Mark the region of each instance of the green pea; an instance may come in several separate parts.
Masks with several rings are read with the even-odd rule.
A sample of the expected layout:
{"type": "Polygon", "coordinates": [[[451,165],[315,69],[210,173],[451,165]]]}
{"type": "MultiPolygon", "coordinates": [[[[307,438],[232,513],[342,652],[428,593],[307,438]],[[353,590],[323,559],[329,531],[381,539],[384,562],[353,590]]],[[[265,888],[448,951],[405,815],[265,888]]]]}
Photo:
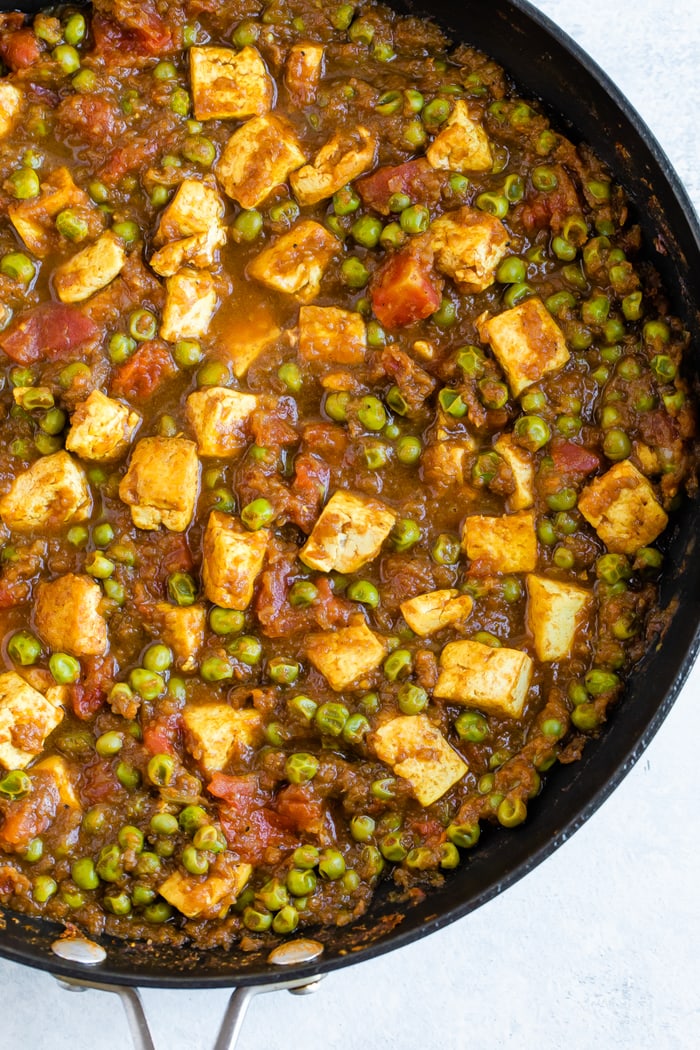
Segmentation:
{"type": "Polygon", "coordinates": [[[431,321],[441,328],[448,328],[453,326],[457,320],[457,308],[453,301],[446,297],[442,297],[439,308],[431,316],[431,321]]]}
{"type": "Polygon", "coordinates": [[[400,687],[397,698],[399,707],[403,714],[408,715],[413,715],[418,714],[424,710],[428,703],[428,696],[425,689],[414,684],[406,682],[400,687]]]}
{"type": "Polygon", "coordinates": [[[388,460],[388,450],[386,445],[376,442],[367,442],[363,449],[363,454],[367,467],[372,470],[380,470],[385,466],[388,460]]]}
{"type": "Polygon", "coordinates": [[[444,123],[450,115],[450,102],[443,98],[435,98],[426,104],[422,111],[421,116],[425,124],[430,127],[436,127],[444,123]]]}
{"type": "Polygon", "coordinates": [[[406,649],[395,649],[387,658],[384,662],[383,667],[384,674],[389,681],[395,681],[406,676],[411,670],[413,661],[410,651],[406,649]]]}
{"type": "Polygon", "coordinates": [[[134,353],[137,344],[135,340],[124,333],[114,333],[110,338],[108,345],[108,351],[111,361],[115,364],[122,364],[134,353]]]}
{"type": "Polygon", "coordinates": [[[317,758],[312,754],[305,752],[298,752],[288,757],[285,764],[285,776],[291,783],[298,784],[302,784],[311,781],[317,773],[319,764],[317,758]]]}
{"type": "Polygon", "coordinates": [[[275,657],[267,664],[267,672],[271,680],[279,684],[292,684],[297,678],[301,669],[300,665],[295,661],[282,657],[275,657]]]}
{"type": "Polygon", "coordinates": [[[143,665],[147,670],[157,672],[163,672],[171,667],[173,660],[173,652],[168,646],[161,644],[150,645],[143,655],[142,660],[143,665]]]}
{"type": "Polygon", "coordinates": [[[70,684],[76,682],[80,676],[81,670],[79,661],[74,657],[66,653],[57,652],[52,654],[49,659],[49,668],[53,677],[58,684],[70,684]]]}
{"type": "Polygon", "coordinates": [[[527,270],[526,264],[518,256],[507,256],[499,265],[496,272],[496,278],[500,283],[511,284],[517,284],[525,281],[527,270]]]}
{"type": "Polygon", "coordinates": [[[437,564],[446,565],[452,565],[457,563],[459,559],[461,551],[460,541],[453,535],[446,533],[440,533],[436,539],[431,551],[431,555],[433,559],[437,564]]]}
{"type": "Polygon", "coordinates": [[[340,736],[349,717],[349,712],[345,705],[338,702],[330,701],[321,705],[315,713],[314,720],[316,727],[324,734],[332,736],[340,736]]]}
{"type": "Polygon", "coordinates": [[[178,606],[189,606],[195,603],[197,592],[197,588],[194,580],[188,573],[173,573],[168,578],[168,593],[171,600],[178,606]]]}
{"type": "Polygon", "coordinates": [[[360,289],[365,287],[369,280],[370,274],[368,270],[359,258],[352,256],[342,262],[340,270],[341,277],[344,283],[351,289],[360,289]]]}
{"type": "Polygon", "coordinates": [[[256,531],[269,525],[275,519],[275,512],[272,506],[268,500],[264,498],[258,498],[245,506],[241,511],[241,519],[246,527],[251,531],[256,531]]]}
{"type": "Polygon", "coordinates": [[[39,903],[45,903],[56,894],[58,887],[55,880],[49,876],[44,875],[40,875],[34,878],[32,892],[35,900],[39,903]]]}
{"type": "Polygon", "coordinates": [[[289,896],[286,886],[277,879],[270,879],[257,891],[256,896],[269,910],[275,912],[280,910],[289,903],[289,896]]]}
{"type": "Polygon", "coordinates": [[[228,646],[228,652],[238,660],[248,666],[255,666],[260,662],[262,654],[262,646],[260,641],[253,636],[243,635],[228,646]]]}
{"type": "Polygon", "coordinates": [[[641,292],[637,291],[629,294],[623,298],[621,305],[623,314],[626,320],[631,322],[639,320],[642,315],[642,303],[643,297],[641,292]]]}
{"type": "Polygon", "coordinates": [[[475,743],[479,743],[487,738],[489,731],[488,722],[482,715],[476,712],[466,711],[460,714],[455,723],[455,728],[460,739],[467,742],[475,743]]]}
{"type": "Polygon", "coordinates": [[[260,907],[247,906],[243,912],[243,923],[246,928],[254,932],[264,932],[270,928],[272,924],[272,914],[264,908],[260,907]]]}
{"type": "Polygon", "coordinates": [[[23,167],[12,173],[7,181],[8,181],[12,195],[15,199],[20,200],[32,199],[40,195],[40,183],[39,178],[34,170],[27,167],[23,167]]]}
{"type": "Polygon", "coordinates": [[[286,879],[286,884],[287,888],[292,895],[298,897],[304,897],[312,894],[316,887],[316,877],[312,871],[308,869],[292,868],[288,873],[286,879]]]}
{"type": "Polygon", "coordinates": [[[467,412],[467,407],[460,395],[459,391],[447,388],[443,388],[438,395],[438,401],[443,411],[455,418],[461,418],[465,416],[467,412]]]}
{"type": "Polygon", "coordinates": [[[131,336],[138,341],[143,341],[152,340],[155,336],[157,332],[157,321],[155,316],[151,311],[144,309],[138,309],[131,314],[129,318],[129,331],[131,336]]]}
{"type": "Polygon", "coordinates": [[[373,248],[378,245],[382,230],[382,225],[380,221],[374,217],[366,215],[357,219],[350,228],[350,232],[354,240],[359,244],[366,248],[373,248]]]}
{"type": "Polygon", "coordinates": [[[350,716],[345,724],[342,734],[343,740],[347,743],[355,745],[361,744],[371,727],[367,719],[363,714],[355,713],[350,716]]]}
{"type": "Polygon", "coordinates": [[[164,901],[158,901],[145,907],[143,911],[143,917],[148,923],[155,924],[161,924],[168,921],[173,915],[173,909],[171,905],[164,901]]]}
{"type": "Polygon", "coordinates": [[[601,669],[594,668],[585,675],[585,686],[591,696],[599,696],[617,689],[619,682],[618,676],[612,672],[605,671],[601,669]]]}
{"type": "Polygon", "coordinates": [[[428,209],[422,205],[412,205],[402,210],[400,218],[400,225],[402,230],[408,234],[417,234],[426,232],[430,223],[430,214],[428,209]]]}
{"type": "Polygon", "coordinates": [[[23,798],[31,792],[32,788],[32,783],[30,777],[22,770],[10,770],[0,781],[0,797],[12,800],[17,800],[23,798]]]}
{"type": "Polygon", "coordinates": [[[122,749],[124,741],[122,735],[115,731],[109,731],[100,735],[95,742],[95,748],[98,754],[102,757],[111,757],[116,754],[122,749]]]}
{"type": "Polygon", "coordinates": [[[203,875],[208,872],[210,864],[209,860],[205,853],[196,849],[193,845],[188,845],[183,850],[181,856],[181,862],[186,871],[194,875],[203,875]]]}
{"type": "Polygon", "coordinates": [[[370,396],[366,396],[361,399],[357,412],[358,418],[365,428],[374,431],[378,431],[382,429],[386,423],[387,419],[386,412],[381,402],[376,397],[370,396]]]}
{"type": "Polygon", "coordinates": [[[536,166],[531,173],[531,180],[535,188],[540,191],[546,192],[550,192],[558,186],[558,178],[554,170],[545,166],[536,166]]]}
{"type": "Polygon", "coordinates": [[[24,253],[18,252],[11,252],[0,258],[0,273],[10,278],[18,281],[24,284],[29,284],[33,279],[36,273],[36,268],[33,262],[24,253]]]}
{"type": "Polygon", "coordinates": [[[427,136],[425,128],[420,120],[411,120],[404,126],[403,139],[404,143],[411,149],[416,151],[424,147],[427,141],[427,136]]]}
{"type": "Polygon", "coordinates": [[[232,35],[232,40],[235,46],[241,49],[245,47],[253,45],[257,41],[260,31],[260,27],[254,20],[246,19],[237,26],[232,35]]]}
{"type": "Polygon", "coordinates": [[[530,451],[536,451],[548,443],[551,438],[551,431],[546,421],[538,415],[525,415],[518,418],[514,426],[514,435],[517,442],[530,451]]]}
{"type": "Polygon", "coordinates": [[[243,629],[245,622],[245,617],[242,612],[235,610],[230,610],[214,607],[209,614],[209,626],[214,633],[221,636],[238,633],[243,629]]]}
{"type": "Polygon", "coordinates": [[[301,391],[303,384],[303,377],[299,366],[294,362],[289,361],[282,364],[279,368],[277,374],[278,377],[290,393],[296,394],[301,391]]]}
{"type": "Polygon", "coordinates": [[[380,600],[379,592],[376,586],[370,582],[365,580],[358,580],[352,582],[347,589],[347,595],[351,600],[359,602],[372,608],[377,608],[379,604],[380,600]]]}
{"type": "Polygon", "coordinates": [[[509,201],[505,196],[491,192],[483,192],[476,197],[475,202],[476,207],[489,214],[501,219],[507,215],[509,210],[509,201]]]}
{"type": "Polygon", "coordinates": [[[210,656],[203,660],[200,667],[200,674],[203,680],[209,682],[215,682],[227,680],[233,678],[233,668],[231,664],[227,659],[217,656],[210,656]]]}
{"type": "Polygon", "coordinates": [[[317,703],[309,697],[301,694],[287,700],[287,706],[293,713],[298,715],[308,722],[312,722],[317,709],[317,703]]]}
{"type": "Polygon", "coordinates": [[[191,99],[189,94],[184,88],[176,87],[172,92],[170,99],[170,108],[172,112],[181,117],[188,117],[191,107],[191,99]]]}
{"type": "Polygon", "coordinates": [[[406,858],[408,851],[402,841],[400,833],[396,832],[391,832],[383,837],[379,844],[379,848],[383,857],[389,861],[398,863],[406,858]]]}
{"type": "Polygon", "coordinates": [[[447,837],[449,841],[460,848],[469,849],[473,847],[478,842],[480,835],[480,827],[478,823],[473,824],[450,824],[447,829],[447,837]]]}
{"type": "Polygon", "coordinates": [[[128,915],[131,911],[132,903],[131,899],[126,892],[122,892],[114,894],[106,894],[103,898],[103,903],[106,908],[115,915],[120,916],[128,915]]]}
{"type": "Polygon", "coordinates": [[[83,40],[86,34],[86,22],[84,17],[81,13],[77,13],[70,16],[65,25],[63,33],[64,39],[68,45],[76,46],[83,40]]]}
{"type": "Polygon", "coordinates": [[[98,551],[94,551],[85,559],[85,571],[90,575],[98,579],[106,579],[114,573],[115,566],[113,562],[98,551]]]}
{"type": "Polygon", "coordinates": [[[370,790],[373,797],[381,801],[389,801],[396,797],[396,780],[390,777],[373,781],[370,786],[370,790]]]}
{"type": "Polygon", "coordinates": [[[129,683],[131,688],[144,700],[153,700],[162,695],[165,691],[165,683],[163,677],[159,674],[144,668],[139,667],[132,670],[129,675],[129,683]]]}
{"type": "Polygon", "coordinates": [[[603,444],[603,450],[608,459],[616,462],[625,459],[630,455],[632,448],[631,442],[628,436],[622,429],[616,428],[611,428],[606,432],[603,444]]]}
{"type": "Polygon", "coordinates": [[[279,934],[287,934],[291,933],[297,928],[299,921],[299,914],[297,909],[291,905],[284,905],[274,916],[272,922],[273,931],[279,934]]]}
{"type": "Polygon", "coordinates": [[[214,143],[209,139],[202,135],[193,135],[186,138],[181,150],[183,157],[192,163],[206,168],[211,167],[216,158],[216,149],[214,143]]]}
{"type": "Polygon", "coordinates": [[[64,74],[70,74],[76,72],[80,67],[80,57],[78,52],[75,47],[69,44],[60,44],[52,51],[52,56],[57,63],[64,74]]]}
{"type": "Polygon", "coordinates": [[[334,881],[340,878],[345,874],[346,868],[346,864],[342,855],[337,850],[331,849],[326,849],[321,852],[319,859],[318,870],[321,878],[328,881],[334,881]]]}
{"type": "Polygon", "coordinates": [[[250,242],[254,241],[261,233],[263,226],[263,218],[261,213],[255,209],[241,211],[234,221],[233,225],[234,239],[241,241],[250,242]]]}
{"type": "Polygon", "coordinates": [[[572,711],[571,718],[573,725],[578,729],[582,731],[589,731],[595,729],[599,722],[599,718],[594,705],[589,703],[582,703],[572,711]]]}
{"type": "Polygon", "coordinates": [[[421,532],[419,524],[412,519],[404,518],[398,520],[392,530],[390,537],[391,544],[397,552],[402,553],[408,551],[420,541],[421,537],[421,532]]]}
{"type": "Polygon", "coordinates": [[[519,798],[511,798],[505,797],[499,804],[496,811],[499,822],[502,826],[509,828],[514,827],[522,823],[527,818],[527,808],[525,803],[519,798]]]}
{"type": "Polygon", "coordinates": [[[154,833],[161,835],[174,835],[178,829],[178,822],[176,817],[172,814],[165,812],[155,813],[151,818],[149,826],[154,833]]]}
{"type": "Polygon", "coordinates": [[[291,586],[288,596],[289,603],[294,607],[301,608],[306,608],[313,604],[318,598],[318,590],[316,586],[309,581],[297,581],[291,586]]]}
{"type": "Polygon", "coordinates": [[[41,644],[35,636],[27,631],[19,631],[12,635],[8,643],[8,654],[14,663],[23,666],[31,666],[37,661],[41,653],[41,644]]]}
{"type": "Polygon", "coordinates": [[[341,216],[352,214],[359,208],[361,202],[359,197],[351,185],[348,185],[337,191],[332,198],[332,203],[335,214],[341,216]]]}
{"type": "Polygon", "coordinates": [[[383,248],[399,248],[406,240],[406,235],[398,222],[391,222],[384,227],[380,236],[380,243],[383,248]]]}

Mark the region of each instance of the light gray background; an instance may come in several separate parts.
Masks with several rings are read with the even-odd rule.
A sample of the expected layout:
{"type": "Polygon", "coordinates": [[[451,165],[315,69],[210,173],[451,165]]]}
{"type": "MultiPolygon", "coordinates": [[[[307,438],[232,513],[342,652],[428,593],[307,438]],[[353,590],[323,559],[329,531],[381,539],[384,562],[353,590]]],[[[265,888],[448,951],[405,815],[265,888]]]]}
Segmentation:
{"type": "MultiPolygon", "coordinates": [[[[327,977],[316,995],[300,999],[283,992],[258,997],[251,1007],[239,1045],[242,1050],[272,1050],[292,1044],[305,1050],[374,1050],[380,1048],[460,1050],[468,1046],[523,1050],[538,1047],[559,1050],[680,1050],[700,1046],[698,982],[700,975],[700,861],[697,776],[700,733],[700,666],[696,668],[673,711],[641,761],[599,812],[547,862],[510,890],[469,917],[411,947],[327,977]]],[[[655,133],[700,208],[700,5],[697,0],[538,0],[536,5],[569,32],[607,70],[655,133]]],[[[48,976],[0,960],[3,1045],[19,1050],[113,1050],[131,1045],[120,1005],[114,996],[95,992],[67,993],[48,976]]],[[[211,1050],[227,993],[158,991],[143,993],[158,1050],[211,1050]]]]}

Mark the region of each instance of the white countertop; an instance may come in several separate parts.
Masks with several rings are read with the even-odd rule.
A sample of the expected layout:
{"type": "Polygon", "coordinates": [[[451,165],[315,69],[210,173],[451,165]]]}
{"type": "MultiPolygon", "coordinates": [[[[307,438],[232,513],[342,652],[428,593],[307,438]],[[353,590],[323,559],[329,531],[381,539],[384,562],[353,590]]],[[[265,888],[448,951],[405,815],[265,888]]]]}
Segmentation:
{"type": "MultiPolygon", "coordinates": [[[[525,879],[467,918],[407,948],[329,976],[315,996],[295,997],[281,991],[253,1001],[239,1044],[240,1050],[272,1050],[291,1043],[307,1050],[424,1050],[490,1046],[500,1050],[547,1048],[574,1050],[685,1050],[699,1045],[700,861],[695,751],[700,740],[700,665],[696,669],[652,745],[616,792],[574,837],[525,879]]],[[[572,35],[611,76],[654,131],[700,210],[700,4],[695,0],[538,0],[535,4],[572,35]]],[[[0,960],[0,985],[3,989],[2,1042],[16,1050],[129,1050],[129,1034],[118,1000],[104,993],[70,994],[47,975],[0,960]]],[[[228,993],[153,991],[143,993],[158,1050],[211,1050],[228,993]]]]}

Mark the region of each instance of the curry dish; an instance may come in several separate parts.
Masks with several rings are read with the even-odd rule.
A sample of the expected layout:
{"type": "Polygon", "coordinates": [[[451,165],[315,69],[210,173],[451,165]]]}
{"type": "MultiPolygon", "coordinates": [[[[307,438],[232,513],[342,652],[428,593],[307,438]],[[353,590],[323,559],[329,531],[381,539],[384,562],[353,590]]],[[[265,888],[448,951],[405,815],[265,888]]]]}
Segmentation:
{"type": "Polygon", "coordinates": [[[366,912],[379,881],[390,877],[407,900],[422,895],[468,858],[485,826],[512,828],[526,820],[552,763],[573,761],[604,722],[628,675],[664,626],[656,590],[664,559],[657,543],[693,478],[693,413],[680,366],[687,339],[645,258],[623,194],[594,154],[562,137],[489,58],[465,45],[454,49],[433,25],[370,3],[333,5],[303,0],[97,0],[92,8],[0,15],[0,618],[0,899],[12,909],[120,936],[209,947],[252,944],[320,924],[348,924],[366,912]]]}

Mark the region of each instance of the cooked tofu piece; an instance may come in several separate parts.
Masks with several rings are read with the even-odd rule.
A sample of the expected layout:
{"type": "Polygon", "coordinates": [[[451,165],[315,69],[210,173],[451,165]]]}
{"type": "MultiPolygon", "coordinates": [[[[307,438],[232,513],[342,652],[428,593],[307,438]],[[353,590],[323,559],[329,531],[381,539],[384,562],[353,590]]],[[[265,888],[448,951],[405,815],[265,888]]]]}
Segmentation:
{"type": "Polygon", "coordinates": [[[341,692],[375,669],[383,660],[385,653],[385,646],[382,640],[368,628],[364,622],[353,626],[309,635],[306,640],[306,654],[311,663],[326,679],[333,690],[341,692]]]}
{"type": "Polygon", "coordinates": [[[237,899],[252,874],[252,865],[240,862],[232,862],[228,857],[223,864],[221,858],[225,856],[221,853],[206,877],[186,874],[179,871],[173,873],[158,889],[161,896],[189,919],[210,919],[223,918],[237,899]]]}
{"type": "Polygon", "coordinates": [[[318,86],[323,73],[324,47],[320,44],[308,41],[304,41],[293,45],[290,49],[285,70],[285,83],[292,102],[299,106],[306,106],[314,102],[318,86]]]}
{"type": "Polygon", "coordinates": [[[141,416],[127,405],[119,401],[108,397],[95,388],[85,400],[78,404],[71,418],[71,425],[65,441],[66,449],[87,460],[94,461],[111,461],[119,458],[127,452],[134,434],[141,422],[141,416]]]}
{"type": "Polygon", "coordinates": [[[122,242],[112,231],[106,231],[97,240],[80,251],[54,271],[53,282],[56,293],[63,303],[72,303],[84,301],[109,284],[119,275],[126,261],[126,251],[122,242]]]}
{"type": "Polygon", "coordinates": [[[367,349],[365,322],[359,313],[333,307],[318,307],[309,305],[301,307],[299,315],[299,354],[303,360],[310,363],[317,362],[347,365],[361,364],[364,360],[367,349]]]}
{"type": "Polygon", "coordinates": [[[652,486],[630,461],[626,460],[615,464],[602,476],[593,480],[583,491],[579,499],[578,508],[611,552],[633,554],[639,549],[652,543],[665,528],[668,522],[667,515],[657,500],[652,486]]]}
{"type": "Polygon", "coordinates": [[[478,293],[493,284],[497,267],[505,255],[509,244],[509,234],[499,219],[477,209],[464,207],[434,220],[430,228],[430,243],[435,253],[435,260],[438,270],[452,279],[459,290],[466,294],[478,293]]]}
{"type": "Polygon", "coordinates": [[[451,642],[443,649],[440,659],[440,675],[434,690],[434,696],[457,703],[475,707],[485,712],[516,719],[521,717],[533,675],[533,662],[526,652],[508,648],[496,648],[470,640],[451,642]]]}
{"type": "Polygon", "coordinates": [[[190,74],[195,116],[197,120],[228,119],[242,120],[267,113],[271,109],[274,97],[274,84],[259,53],[255,48],[248,46],[237,52],[227,47],[205,46],[190,47],[190,74]]]}
{"type": "Polygon", "coordinates": [[[443,589],[425,593],[403,602],[400,606],[403,617],[410,628],[422,638],[453,624],[466,622],[473,608],[473,599],[467,594],[462,594],[456,589],[443,589]]]}
{"type": "Polygon", "coordinates": [[[160,330],[161,338],[171,343],[186,338],[200,338],[206,334],[212,317],[217,305],[217,296],[213,278],[206,270],[198,270],[191,268],[185,268],[166,279],[166,298],[160,330]]]}
{"type": "Polygon", "coordinates": [[[25,768],[43,749],[45,740],[64,717],[64,710],[49,689],[46,696],[31,686],[15,671],[0,673],[0,764],[9,770],[25,768]]]}
{"type": "Polygon", "coordinates": [[[308,567],[324,572],[337,571],[341,573],[353,573],[376,557],[395,523],[396,515],[384,504],[376,499],[339,490],[334,493],[325,506],[299,556],[308,567]]]}
{"type": "Polygon", "coordinates": [[[227,195],[246,209],[255,208],[265,200],[275,188],[284,183],[290,174],[305,163],[306,157],[294,131],[288,123],[273,113],[252,119],[236,130],[228,141],[215,169],[217,178],[227,195]]]}
{"type": "Polygon", "coordinates": [[[183,671],[192,671],[196,668],[199,652],[204,642],[206,623],[206,608],[202,605],[178,606],[165,602],[159,602],[154,606],[162,641],[173,650],[176,666],[183,671]]]}
{"type": "Polygon", "coordinates": [[[186,737],[186,747],[208,775],[224,768],[235,750],[254,747],[261,743],[263,735],[263,722],[261,714],[253,708],[236,709],[223,702],[212,702],[198,705],[186,704],[182,714],[186,737]]]}
{"type": "Polygon", "coordinates": [[[474,450],[474,443],[470,440],[449,440],[441,437],[438,442],[425,449],[421,460],[424,470],[430,472],[430,477],[442,487],[448,487],[452,485],[464,485],[469,479],[470,474],[468,462],[466,456],[474,450]]]}
{"type": "Polygon", "coordinates": [[[424,714],[397,717],[381,725],[374,734],[374,748],[378,758],[390,766],[395,774],[410,782],[415,796],[421,805],[429,806],[440,798],[468,772],[468,766],[462,758],[448,743],[442,734],[424,714]]]}
{"type": "Polygon", "coordinates": [[[246,531],[238,520],[222,512],[212,511],[209,517],[203,540],[203,554],[202,577],[205,594],[208,600],[222,608],[244,611],[252,599],[256,581],[263,567],[270,536],[269,530],[246,531]]]}
{"type": "Polygon", "coordinates": [[[90,516],[93,504],[92,497],[84,470],[67,452],[62,451],[37,459],[28,469],[17,476],[8,491],[0,500],[0,517],[9,529],[19,532],[30,532],[34,530],[56,532],[66,525],[87,520],[90,516]]]}
{"type": "Polygon", "coordinates": [[[236,378],[242,378],[257,358],[276,342],[282,333],[270,308],[256,303],[254,308],[245,309],[239,314],[227,319],[227,323],[223,332],[219,332],[215,345],[230,362],[236,378]]]}
{"type": "Polygon", "coordinates": [[[37,632],[50,649],[69,653],[77,657],[105,654],[108,643],[107,626],[100,609],[103,595],[100,587],[91,577],[69,573],[52,581],[40,583],[37,590],[34,614],[37,632]]]}
{"type": "Polygon", "coordinates": [[[44,772],[50,773],[54,780],[58,789],[60,801],[66,807],[78,810],[82,808],[76,791],[77,777],[64,758],[58,755],[54,755],[41,760],[32,767],[31,773],[44,772]]]}
{"type": "Polygon", "coordinates": [[[16,87],[8,82],[0,81],[0,139],[9,135],[13,128],[22,103],[22,94],[16,87]]]}
{"type": "Polygon", "coordinates": [[[340,243],[335,236],[318,223],[311,220],[302,220],[292,229],[282,235],[248,264],[246,273],[270,289],[294,296],[302,302],[309,302],[318,295],[323,274],[334,255],[342,249],[340,243]]]}
{"type": "Polygon", "coordinates": [[[213,226],[206,232],[187,237],[167,244],[152,255],[150,262],[151,268],[161,276],[168,277],[175,275],[178,271],[187,266],[205,269],[214,265],[216,250],[226,241],[226,234],[223,226],[213,226]]]}
{"type": "Polygon", "coordinates": [[[161,214],[156,234],[153,242],[156,247],[185,238],[204,233],[222,224],[225,208],[216,186],[200,179],[186,178],[179,185],[176,192],[161,214]]]}
{"type": "Polygon", "coordinates": [[[542,661],[555,661],[571,657],[577,632],[587,619],[593,607],[593,596],[591,592],[578,586],[547,577],[530,574],[526,579],[528,596],[527,611],[527,623],[534,640],[536,655],[542,661]]]}
{"type": "Polygon", "coordinates": [[[488,341],[507,378],[512,394],[517,397],[525,389],[548,373],[562,368],[568,361],[570,356],[563,333],[539,298],[533,297],[504,312],[485,321],[481,327],[482,338],[488,341]]]}
{"type": "Polygon", "coordinates": [[[189,394],[186,403],[186,411],[187,417],[197,440],[198,451],[201,456],[229,457],[235,455],[246,443],[244,424],[257,405],[258,400],[256,396],[229,389],[225,387],[207,387],[189,394]]]}
{"type": "Polygon", "coordinates": [[[140,440],[134,448],[128,469],[119,486],[119,497],[131,507],[132,521],[137,528],[154,530],[163,525],[171,531],[182,532],[189,526],[193,516],[198,493],[200,468],[195,443],[177,435],[176,437],[151,437],[140,440]]]}
{"type": "Polygon", "coordinates": [[[59,212],[67,208],[93,210],[95,207],[87,194],[77,186],[68,168],[60,167],[47,175],[41,182],[41,191],[38,197],[9,203],[8,215],[18,234],[28,249],[39,258],[45,257],[51,250],[55,233],[54,221],[59,212]]]}
{"type": "Polygon", "coordinates": [[[306,165],[291,175],[290,180],[293,192],[301,206],[311,205],[330,197],[337,191],[373,167],[377,150],[377,143],[373,134],[366,128],[360,125],[356,129],[337,132],[318,152],[312,164],[306,165]]]}
{"type": "Polygon", "coordinates": [[[511,471],[515,487],[514,491],[508,496],[506,504],[509,513],[528,509],[534,505],[534,463],[531,453],[515,444],[510,435],[502,434],[493,445],[494,449],[507,463],[511,471]]]}
{"type": "Polygon", "coordinates": [[[485,575],[533,572],[537,561],[537,541],[533,511],[523,511],[497,517],[493,516],[471,515],[465,519],[462,536],[462,546],[472,563],[471,570],[485,575]]]}
{"type": "Polygon", "coordinates": [[[482,125],[470,117],[467,103],[463,100],[456,100],[452,113],[441,130],[427,149],[426,156],[432,167],[465,174],[489,171],[493,168],[493,156],[488,138],[482,125]]]}

